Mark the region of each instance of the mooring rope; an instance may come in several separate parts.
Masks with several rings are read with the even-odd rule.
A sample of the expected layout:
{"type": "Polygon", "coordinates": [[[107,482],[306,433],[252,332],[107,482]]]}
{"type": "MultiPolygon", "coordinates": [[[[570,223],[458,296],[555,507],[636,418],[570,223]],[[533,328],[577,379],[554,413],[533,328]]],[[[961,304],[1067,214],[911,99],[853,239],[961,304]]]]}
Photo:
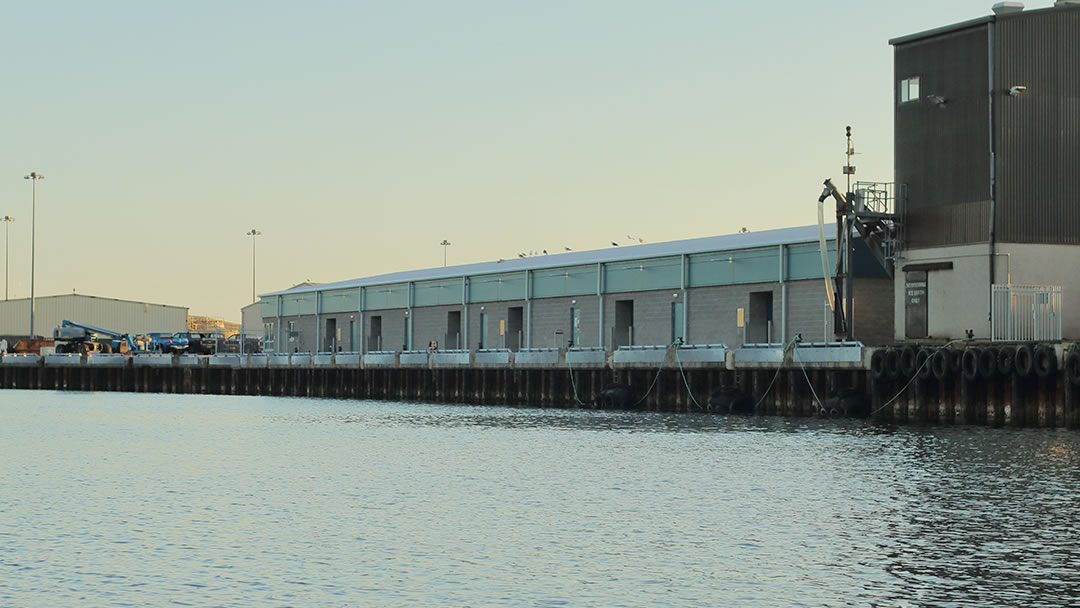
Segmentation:
{"type": "MultiPolygon", "coordinates": [[[[782,360],[765,391],[761,397],[755,404],[753,408],[756,411],[758,407],[765,399],[769,394],[775,382],[783,368],[782,360]]],[[[784,347],[783,354],[786,354],[788,350],[791,350],[801,339],[801,334],[796,334],[784,347]]]]}
{"type": "MultiPolygon", "coordinates": [[[[679,343],[676,342],[666,347],[664,360],[661,361],[653,380],[649,388],[643,396],[630,407],[635,407],[644,401],[651,393],[657,382],[662,372],[664,362],[669,351],[679,343]]],[[[570,378],[575,400],[580,407],[589,405],[581,400],[577,389],[572,367],[569,357],[567,357],[566,361],[570,376],[570,378]]]]}
{"type": "Polygon", "coordinates": [[[674,347],[679,343],[673,342],[665,351],[664,359],[660,362],[655,376],[649,388],[641,398],[630,407],[634,408],[641,404],[649,396],[659,379],[663,369],[664,362],[668,353],[674,347]]]}
{"type": "MultiPolygon", "coordinates": [[[[918,377],[922,369],[931,362],[933,356],[929,356],[916,370],[909,381],[901,388],[899,392],[881,406],[871,411],[870,416],[874,415],[888,407],[897,399],[906,392],[908,388],[918,377]]],[[[934,355],[939,351],[947,349],[957,343],[968,341],[959,339],[950,341],[934,350],[934,355]]]]}
{"type": "MultiPolygon", "coordinates": [[[[569,371],[570,379],[575,400],[578,406],[587,406],[587,404],[581,401],[577,389],[573,371],[569,356],[567,356],[566,361],[569,371]]],[[[569,355],[569,352],[566,353],[569,355]]]]}
{"type": "Polygon", "coordinates": [[[690,386],[679,356],[679,346],[676,342],[675,351],[675,356],[684,385],[690,398],[694,405],[703,411],[707,411],[707,409],[700,404],[694,395],[690,386]]]}
{"type": "Polygon", "coordinates": [[[824,406],[817,394],[812,382],[810,380],[801,359],[798,355],[798,346],[797,342],[793,351],[793,356],[797,362],[798,362],[803,375],[807,383],[818,406],[819,412],[824,410],[824,406]]]}

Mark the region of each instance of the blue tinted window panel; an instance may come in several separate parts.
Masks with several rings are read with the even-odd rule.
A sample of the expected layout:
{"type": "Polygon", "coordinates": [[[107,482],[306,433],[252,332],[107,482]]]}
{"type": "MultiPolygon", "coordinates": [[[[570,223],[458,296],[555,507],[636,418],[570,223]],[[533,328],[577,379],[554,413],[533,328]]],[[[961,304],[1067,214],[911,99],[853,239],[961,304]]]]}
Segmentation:
{"type": "Polygon", "coordinates": [[[589,265],[551,269],[533,271],[531,297],[538,298],[570,296],[595,294],[597,286],[597,265],[589,265]]]}
{"type": "Polygon", "coordinates": [[[262,300],[261,299],[259,308],[261,317],[264,318],[276,317],[278,314],[278,296],[273,296],[262,300]]]}
{"type": "Polygon", "coordinates": [[[777,281],[779,277],[779,248],[766,248],[718,252],[689,256],[689,271],[688,284],[693,287],[753,283],[777,281]]]}
{"type": "Polygon", "coordinates": [[[378,310],[408,307],[408,284],[398,284],[364,287],[364,306],[365,310],[378,310]]]}
{"type": "Polygon", "coordinates": [[[520,300],[525,298],[525,273],[511,273],[507,274],[477,276],[469,279],[469,302],[486,302],[520,300]]]}
{"type": "Polygon", "coordinates": [[[605,265],[604,292],[610,293],[679,288],[681,284],[680,276],[682,267],[680,258],[664,258],[658,259],[611,263],[605,265]]]}
{"type": "Polygon", "coordinates": [[[359,291],[356,289],[348,289],[346,290],[338,290],[323,292],[321,296],[321,312],[326,313],[332,313],[353,312],[359,310],[359,291]]]}
{"type": "Polygon", "coordinates": [[[312,292],[302,294],[281,296],[282,300],[282,316],[313,315],[316,313],[316,294],[312,292]]]}
{"type": "MultiPolygon", "coordinates": [[[[787,247],[787,280],[793,280],[817,278],[823,278],[819,244],[801,244],[787,247]]],[[[831,273],[835,267],[836,257],[836,246],[835,241],[827,241],[829,264],[829,272],[831,273]]]]}
{"type": "Polygon", "coordinates": [[[413,301],[414,306],[431,306],[457,304],[462,303],[462,279],[449,279],[445,280],[418,282],[414,284],[413,301]]]}

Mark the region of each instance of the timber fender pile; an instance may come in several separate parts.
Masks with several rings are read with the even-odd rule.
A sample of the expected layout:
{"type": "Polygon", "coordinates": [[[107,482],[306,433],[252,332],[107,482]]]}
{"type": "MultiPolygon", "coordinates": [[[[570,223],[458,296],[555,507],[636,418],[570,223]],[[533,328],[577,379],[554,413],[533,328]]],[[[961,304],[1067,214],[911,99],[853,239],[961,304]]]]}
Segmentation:
{"type": "Polygon", "coordinates": [[[871,412],[877,418],[899,422],[931,422],[947,424],[983,424],[993,426],[1080,427],[1080,411],[1075,393],[1080,386],[1080,350],[1053,344],[971,344],[951,343],[944,345],[901,345],[875,349],[870,359],[871,391],[871,412]]]}

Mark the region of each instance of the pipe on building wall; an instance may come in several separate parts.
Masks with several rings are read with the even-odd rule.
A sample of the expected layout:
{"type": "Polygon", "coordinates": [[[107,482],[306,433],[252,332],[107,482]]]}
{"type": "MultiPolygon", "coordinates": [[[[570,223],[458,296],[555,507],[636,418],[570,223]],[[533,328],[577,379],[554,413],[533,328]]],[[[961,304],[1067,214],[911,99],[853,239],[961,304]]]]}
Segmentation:
{"type": "Polygon", "coordinates": [[[681,332],[682,330],[682,337],[685,343],[690,343],[689,334],[689,313],[688,292],[687,288],[688,280],[688,271],[687,254],[681,255],[681,283],[680,285],[683,310],[681,332]]]}
{"type": "Polygon", "coordinates": [[[471,348],[468,342],[469,338],[468,330],[469,328],[468,299],[467,295],[468,285],[468,278],[462,275],[462,306],[463,310],[460,330],[459,346],[457,347],[467,349],[471,348]]]}
{"type": "Polygon", "coordinates": [[[993,286],[995,278],[996,202],[996,150],[994,109],[995,87],[994,43],[995,33],[995,24],[992,20],[988,25],[988,129],[990,157],[989,158],[990,194],[988,240],[989,275],[988,298],[988,321],[991,317],[993,304],[993,286]]]}
{"type": "Polygon", "coordinates": [[[532,348],[532,342],[531,337],[532,315],[531,280],[531,270],[525,270],[525,298],[524,345],[518,344],[519,349],[524,346],[526,348],[532,348]]]}
{"type": "Polygon", "coordinates": [[[364,311],[365,303],[364,287],[359,287],[359,300],[358,315],[359,321],[358,340],[359,338],[358,352],[362,354],[366,352],[365,343],[365,329],[364,331],[365,321],[364,311]]]}
{"type": "Polygon", "coordinates": [[[781,292],[781,302],[780,343],[786,343],[787,339],[787,308],[786,259],[786,246],[783,244],[779,244],[779,280],[781,292]]]}
{"type": "Polygon", "coordinates": [[[605,347],[604,332],[604,309],[603,286],[602,277],[603,279],[603,263],[597,262],[597,293],[599,306],[598,337],[598,345],[601,349],[605,347]]]}
{"type": "Polygon", "coordinates": [[[322,291],[315,291],[316,300],[315,304],[316,312],[315,317],[316,323],[315,352],[322,352],[321,343],[322,332],[324,331],[321,320],[321,311],[322,291]]]}

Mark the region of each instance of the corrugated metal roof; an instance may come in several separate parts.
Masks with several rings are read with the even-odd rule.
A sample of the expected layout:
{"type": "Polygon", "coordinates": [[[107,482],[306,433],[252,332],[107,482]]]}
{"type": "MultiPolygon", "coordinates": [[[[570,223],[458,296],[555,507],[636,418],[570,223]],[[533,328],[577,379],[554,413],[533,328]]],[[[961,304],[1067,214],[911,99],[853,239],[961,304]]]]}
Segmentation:
{"type": "MultiPolygon", "coordinates": [[[[818,225],[805,226],[638,245],[617,247],[608,249],[573,252],[453,266],[404,271],[312,286],[299,287],[260,295],[260,297],[399,283],[542,269],[663,257],[679,255],[810,242],[818,242],[818,225]]],[[[826,223],[825,230],[827,239],[834,239],[836,230],[835,223],[826,223]]]]}
{"type": "MultiPolygon", "coordinates": [[[[97,296],[82,294],[72,293],[44,296],[35,296],[35,301],[39,302],[44,300],[57,299],[72,299],[85,298],[94,300],[127,303],[177,309],[178,310],[188,310],[188,307],[147,302],[97,296]]],[[[31,299],[28,296],[21,298],[12,298],[8,300],[0,301],[0,305],[11,302],[27,302],[31,299]]]]}
{"type": "Polygon", "coordinates": [[[995,20],[996,16],[987,16],[970,20],[928,30],[895,38],[889,40],[889,44],[895,46],[942,35],[949,33],[979,26],[995,20]]]}

